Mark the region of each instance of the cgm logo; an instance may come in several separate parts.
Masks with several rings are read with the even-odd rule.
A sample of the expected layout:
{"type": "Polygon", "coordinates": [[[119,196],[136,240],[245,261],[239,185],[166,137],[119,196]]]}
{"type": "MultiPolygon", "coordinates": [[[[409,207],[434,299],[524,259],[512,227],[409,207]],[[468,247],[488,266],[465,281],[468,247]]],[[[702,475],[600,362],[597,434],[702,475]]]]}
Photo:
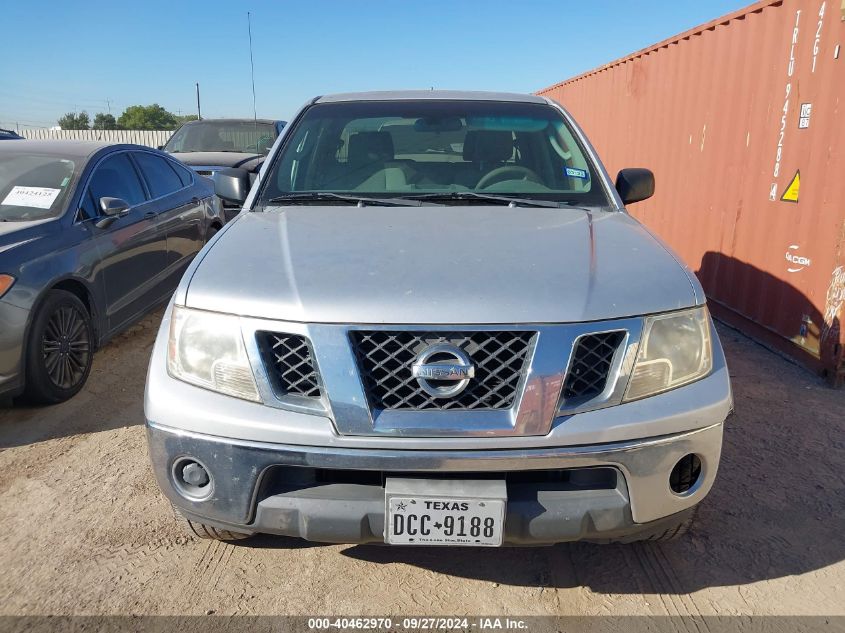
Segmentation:
{"type": "Polygon", "coordinates": [[[808,258],[794,252],[799,249],[799,245],[794,244],[789,246],[787,251],[785,254],[785,258],[791,265],[787,268],[787,272],[792,273],[798,272],[811,265],[811,260],[808,258]]]}
{"type": "Polygon", "coordinates": [[[419,354],[412,365],[412,375],[424,391],[433,397],[446,398],[458,395],[468,386],[469,382],[475,375],[475,368],[467,354],[460,348],[452,344],[443,343],[430,346],[419,354]]]}

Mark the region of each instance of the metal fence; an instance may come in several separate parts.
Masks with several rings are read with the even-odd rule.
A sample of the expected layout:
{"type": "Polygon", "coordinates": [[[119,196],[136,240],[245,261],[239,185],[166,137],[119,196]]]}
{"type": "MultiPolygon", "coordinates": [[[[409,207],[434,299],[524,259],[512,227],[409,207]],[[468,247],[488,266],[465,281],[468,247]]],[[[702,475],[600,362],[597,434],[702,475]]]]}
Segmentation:
{"type": "Polygon", "coordinates": [[[60,130],[38,129],[29,129],[19,133],[27,139],[45,140],[50,139],[73,140],[87,140],[102,141],[114,143],[129,143],[143,145],[151,147],[157,147],[165,144],[173,132],[172,130],[60,130]]]}

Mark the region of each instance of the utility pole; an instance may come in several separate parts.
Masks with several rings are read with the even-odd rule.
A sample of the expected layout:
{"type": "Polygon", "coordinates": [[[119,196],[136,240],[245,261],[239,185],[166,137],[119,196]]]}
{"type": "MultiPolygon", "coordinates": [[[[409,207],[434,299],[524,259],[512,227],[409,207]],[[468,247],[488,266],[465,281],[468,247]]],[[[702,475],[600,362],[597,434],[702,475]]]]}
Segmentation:
{"type": "Polygon", "coordinates": [[[200,101],[200,93],[199,84],[197,81],[196,86],[197,108],[197,112],[198,120],[202,120],[201,114],[200,101]]]}
{"type": "Polygon", "coordinates": [[[251,68],[252,90],[253,101],[254,117],[254,121],[258,122],[257,121],[256,98],[255,93],[254,70],[253,52],[252,47],[251,25],[250,12],[247,12],[248,22],[249,45],[250,59],[251,68]]]}

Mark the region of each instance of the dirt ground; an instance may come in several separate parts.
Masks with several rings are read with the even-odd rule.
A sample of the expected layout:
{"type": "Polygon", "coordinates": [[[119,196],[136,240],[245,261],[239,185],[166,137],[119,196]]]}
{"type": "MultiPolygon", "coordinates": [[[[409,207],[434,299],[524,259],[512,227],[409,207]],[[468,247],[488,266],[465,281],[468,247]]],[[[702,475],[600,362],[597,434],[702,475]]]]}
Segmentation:
{"type": "Polygon", "coordinates": [[[734,383],[737,413],[728,422],[722,465],[714,490],[702,507],[696,531],[683,541],[662,545],[597,546],[577,543],[549,548],[485,550],[404,549],[373,546],[319,546],[292,539],[258,537],[238,546],[189,538],[178,530],[149,470],[142,417],[142,395],[148,358],[159,316],[155,315],[99,352],[87,388],[70,402],[49,408],[0,407],[0,614],[207,614],[522,615],[845,614],[845,391],[832,391],[817,379],[729,329],[721,329],[734,383]]]}

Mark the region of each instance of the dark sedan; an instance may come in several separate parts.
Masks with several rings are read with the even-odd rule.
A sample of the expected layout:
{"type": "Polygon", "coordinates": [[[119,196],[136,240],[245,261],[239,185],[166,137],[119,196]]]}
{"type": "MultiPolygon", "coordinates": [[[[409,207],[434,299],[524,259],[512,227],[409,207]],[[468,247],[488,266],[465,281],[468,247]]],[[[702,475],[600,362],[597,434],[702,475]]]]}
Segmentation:
{"type": "Polygon", "coordinates": [[[0,129],[0,140],[21,140],[25,138],[12,130],[0,129]]]}
{"type": "Polygon", "coordinates": [[[0,396],[24,393],[33,401],[51,403],[68,399],[80,390],[89,375],[94,349],[169,298],[191,259],[222,225],[222,211],[211,184],[163,152],[141,146],[79,141],[22,141],[0,145],[0,396]]]}

